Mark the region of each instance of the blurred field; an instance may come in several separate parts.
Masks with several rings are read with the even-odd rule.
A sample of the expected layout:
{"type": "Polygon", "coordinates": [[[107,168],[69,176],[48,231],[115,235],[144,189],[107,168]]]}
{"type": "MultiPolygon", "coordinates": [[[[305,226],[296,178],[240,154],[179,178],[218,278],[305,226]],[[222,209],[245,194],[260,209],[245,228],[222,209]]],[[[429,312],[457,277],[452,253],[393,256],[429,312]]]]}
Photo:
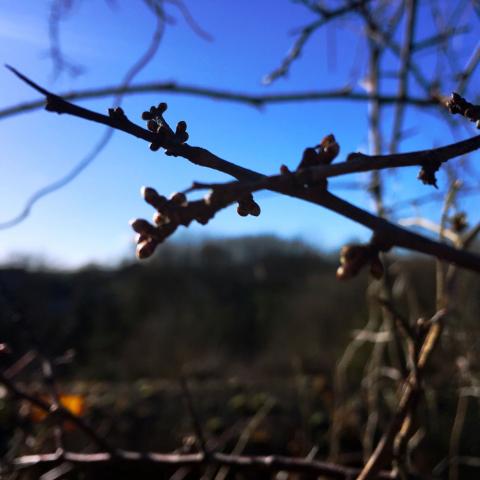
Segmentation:
{"type": "MultiPolygon", "coordinates": [[[[177,378],[185,374],[208,441],[218,450],[232,452],[243,432],[248,432],[244,453],[306,456],[314,446],[318,458],[327,458],[329,450],[337,364],[356,331],[363,328],[375,305],[368,296],[366,275],[344,284],[333,281],[337,258],[314,251],[303,244],[262,237],[189,245],[168,245],[148,264],[127,263],[111,269],[90,266],[75,272],[53,271],[22,266],[3,267],[0,276],[10,299],[2,298],[0,332],[13,352],[4,362],[12,365],[30,351],[29,335],[34,334],[56,361],[56,371],[65,405],[88,420],[116,446],[127,449],[165,451],[194,449],[191,422],[177,378]],[[11,304],[13,300],[30,326],[28,333],[20,328],[11,304]]],[[[469,294],[458,307],[459,324],[448,330],[442,349],[434,359],[419,414],[426,432],[419,443],[417,463],[431,470],[448,454],[449,437],[455,413],[457,385],[451,382],[456,359],[467,342],[474,355],[469,360],[474,368],[479,348],[474,336],[480,305],[479,283],[467,274],[462,280],[469,294]]],[[[361,443],[367,412],[365,404],[368,391],[362,381],[366,361],[373,345],[366,341],[359,348],[346,369],[342,394],[341,462],[348,465],[362,464],[361,443]]],[[[5,454],[18,441],[17,454],[53,450],[48,419],[25,404],[11,403],[2,391],[0,402],[0,447],[5,454]]],[[[416,298],[405,304],[426,316],[431,312],[433,264],[428,260],[403,257],[396,260],[407,273],[402,280],[411,282],[416,298]]],[[[480,455],[477,439],[478,405],[471,403],[462,437],[462,451],[480,455]]],[[[38,378],[38,363],[34,359],[23,368],[17,379],[32,393],[47,395],[38,378]]],[[[379,426],[386,422],[396,378],[382,377],[379,426]]],[[[71,450],[87,449],[84,437],[70,425],[64,425],[71,450]]]]}

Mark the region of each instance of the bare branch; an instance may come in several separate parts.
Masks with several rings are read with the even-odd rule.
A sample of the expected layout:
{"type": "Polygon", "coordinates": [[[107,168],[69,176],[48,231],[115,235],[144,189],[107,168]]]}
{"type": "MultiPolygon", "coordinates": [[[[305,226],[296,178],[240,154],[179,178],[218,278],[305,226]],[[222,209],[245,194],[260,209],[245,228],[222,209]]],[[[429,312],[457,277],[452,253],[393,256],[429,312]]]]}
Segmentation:
{"type": "MultiPolygon", "coordinates": [[[[404,39],[404,43],[401,52],[401,64],[399,74],[397,97],[401,99],[408,95],[409,77],[409,73],[411,69],[411,59],[414,46],[415,28],[418,4],[416,0],[408,0],[406,4],[407,13],[406,28],[404,39]]],[[[392,134],[390,146],[390,153],[396,152],[401,138],[402,133],[405,104],[399,103],[395,105],[395,112],[393,122],[392,134]]]]}
{"type": "MultiPolygon", "coordinates": [[[[251,94],[220,89],[168,82],[149,82],[126,87],[118,86],[112,86],[100,88],[80,90],[60,93],[59,96],[67,100],[77,100],[107,97],[113,95],[128,95],[158,93],[164,93],[196,96],[239,103],[258,108],[272,104],[334,100],[342,100],[356,102],[364,102],[373,98],[383,104],[395,104],[400,100],[394,95],[388,95],[372,96],[364,92],[356,92],[349,86],[331,90],[316,90],[300,92],[290,92],[274,94],[251,94]]],[[[0,110],[0,119],[35,110],[44,107],[45,103],[43,99],[17,104],[0,110]]],[[[430,108],[438,105],[438,101],[427,97],[411,96],[399,101],[422,108],[430,108]]]]}
{"type": "Polygon", "coordinates": [[[279,67],[269,74],[264,77],[263,83],[270,84],[277,79],[287,75],[292,63],[300,57],[304,46],[310,38],[312,34],[328,22],[334,19],[345,15],[351,13],[372,0],[353,0],[335,10],[327,10],[323,8],[317,8],[316,12],[320,15],[319,19],[302,28],[298,37],[279,67]]]}
{"type": "MultiPolygon", "coordinates": [[[[119,450],[116,454],[115,461],[117,465],[147,466],[145,465],[156,466],[160,469],[168,467],[192,467],[213,464],[229,467],[238,471],[251,471],[276,472],[281,471],[307,473],[326,476],[330,478],[348,480],[356,477],[360,471],[359,469],[346,467],[326,462],[281,456],[252,456],[232,455],[220,453],[214,453],[207,458],[202,453],[194,454],[166,454],[146,452],[138,452],[119,450]]],[[[50,466],[55,465],[60,461],[67,461],[77,466],[92,468],[96,466],[108,465],[112,460],[111,454],[107,453],[86,454],[82,453],[65,452],[61,458],[56,454],[48,454],[28,455],[16,458],[13,465],[18,469],[30,468],[36,466],[50,466]]],[[[398,478],[395,472],[381,471],[374,478],[382,480],[394,480],[398,478]]],[[[408,477],[413,480],[415,475],[408,477]]]]}
{"type": "MultiPolygon", "coordinates": [[[[9,67],[16,75],[38,91],[46,95],[47,101],[46,109],[59,113],[65,113],[109,126],[150,142],[153,149],[164,148],[168,155],[181,156],[195,164],[220,171],[241,180],[258,181],[257,185],[251,185],[246,189],[250,192],[265,188],[320,205],[367,227],[380,237],[385,243],[431,255],[471,270],[480,271],[480,257],[475,255],[426,238],[401,228],[381,218],[371,214],[337,197],[321,188],[305,188],[305,184],[321,184],[327,175],[319,169],[328,167],[330,176],[361,171],[367,171],[396,166],[422,165],[424,170],[432,165],[437,169],[442,162],[476,149],[480,147],[480,136],[435,149],[387,156],[368,156],[361,154],[351,154],[348,158],[347,162],[302,170],[293,176],[285,175],[266,177],[259,173],[224,160],[201,147],[193,147],[182,141],[177,141],[177,137],[162,117],[162,128],[154,132],[143,128],[130,121],[121,109],[111,109],[108,116],[72,104],[39,86],[19,72],[9,67]],[[305,182],[299,185],[298,180],[305,182]]],[[[245,185],[239,185],[240,193],[245,193],[245,185]]]]}

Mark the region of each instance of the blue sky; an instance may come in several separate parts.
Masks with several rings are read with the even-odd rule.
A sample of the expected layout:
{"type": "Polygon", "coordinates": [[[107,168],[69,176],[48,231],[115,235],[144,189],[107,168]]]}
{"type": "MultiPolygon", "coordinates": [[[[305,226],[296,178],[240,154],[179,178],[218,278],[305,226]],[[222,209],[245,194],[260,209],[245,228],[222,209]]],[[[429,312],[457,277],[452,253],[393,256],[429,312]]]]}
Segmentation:
{"type": "MultiPolygon", "coordinates": [[[[168,10],[178,21],[168,26],[157,56],[135,81],[172,80],[183,83],[256,93],[336,88],[345,85],[355,69],[360,69],[363,57],[355,21],[342,22],[342,29],[330,27],[316,33],[288,77],[269,86],[261,85],[261,78],[277,66],[292,43],[291,29],[310,23],[312,16],[304,7],[287,0],[185,0],[197,22],[215,38],[208,43],[195,35],[172,5],[168,10]],[[326,53],[335,49],[335,62],[326,53]]],[[[133,235],[127,222],[133,217],[151,217],[152,212],[139,195],[141,185],[152,186],[165,195],[185,188],[193,181],[226,181],[230,178],[189,164],[184,160],[150,152],[147,144],[117,132],[109,146],[71,185],[39,201],[26,221],[10,230],[0,230],[0,261],[9,261],[18,256],[33,255],[59,266],[78,266],[87,262],[112,262],[121,258],[133,258],[133,235]]],[[[275,105],[258,110],[248,106],[181,95],[151,94],[125,98],[123,106],[131,119],[140,119],[141,111],[164,100],[169,104],[167,117],[172,123],[187,120],[191,144],[206,147],[221,157],[265,173],[276,173],[283,162],[294,169],[305,147],[314,145],[328,133],[334,133],[341,146],[340,158],[350,151],[368,150],[366,106],[358,103],[337,101],[275,105]]],[[[65,73],[52,79],[52,63],[48,55],[48,0],[5,1],[0,1],[0,63],[9,63],[54,92],[118,84],[127,70],[146,48],[156,24],[152,16],[141,0],[117,0],[113,9],[106,1],[78,0],[71,15],[61,23],[61,40],[65,56],[86,68],[83,74],[74,78],[65,73]]],[[[41,110],[0,121],[0,166],[0,223],[15,215],[32,192],[68,172],[92,148],[104,132],[103,127],[41,110]]],[[[366,230],[315,206],[263,192],[257,196],[263,212],[259,218],[238,218],[233,207],[221,213],[205,228],[198,225],[189,228],[188,237],[194,239],[215,236],[272,233],[289,238],[301,238],[318,247],[332,249],[353,238],[369,238],[366,230]]],[[[431,114],[411,111],[405,123],[417,133],[402,144],[402,150],[426,148],[451,142],[455,135],[431,114]]],[[[415,180],[416,169],[388,174],[388,204],[429,191],[415,180]]],[[[0,69],[0,109],[38,96],[4,69],[0,69]]],[[[332,190],[367,209],[373,207],[365,191],[340,188],[346,182],[367,182],[366,174],[331,181],[332,190]]],[[[112,98],[81,102],[91,109],[105,111],[111,104],[112,98]]],[[[426,38],[432,31],[427,12],[421,13],[419,25],[426,38]]],[[[465,34],[455,47],[466,52],[476,38],[465,34]]],[[[421,213],[438,220],[438,206],[424,209],[421,213]]],[[[421,61],[426,73],[433,67],[433,59],[425,55],[421,61]]],[[[463,139],[470,134],[461,129],[456,135],[463,139]]],[[[401,215],[408,216],[415,213],[407,208],[401,215]]],[[[394,65],[388,56],[385,66],[394,65]]],[[[388,114],[383,125],[391,124],[388,114]]],[[[177,237],[186,238],[183,230],[177,237]]],[[[446,187],[442,175],[440,185],[446,187]]]]}

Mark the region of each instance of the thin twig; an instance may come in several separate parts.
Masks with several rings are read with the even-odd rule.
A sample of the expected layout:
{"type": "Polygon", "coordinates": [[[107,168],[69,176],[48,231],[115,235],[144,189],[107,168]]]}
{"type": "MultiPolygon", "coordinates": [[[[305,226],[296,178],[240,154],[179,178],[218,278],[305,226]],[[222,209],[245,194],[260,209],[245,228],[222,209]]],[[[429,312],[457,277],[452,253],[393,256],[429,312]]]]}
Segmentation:
{"type": "Polygon", "coordinates": [[[194,406],[193,399],[186,379],[182,374],[180,377],[180,384],[182,391],[183,396],[185,400],[188,411],[194,428],[195,434],[196,439],[201,452],[204,456],[208,456],[207,444],[201,423],[197,412],[194,406]]]}
{"type": "Polygon", "coordinates": [[[419,381],[427,363],[438,342],[442,328],[444,319],[447,314],[447,310],[439,310],[430,320],[430,326],[426,335],[419,353],[416,369],[416,374],[411,374],[409,378],[405,381],[402,394],[398,404],[396,412],[393,417],[387,430],[382,437],[374,451],[359,475],[356,480],[369,480],[375,478],[379,471],[387,464],[393,453],[393,446],[395,438],[402,427],[405,419],[414,409],[418,400],[420,389],[419,381]]]}
{"type": "MultiPolygon", "coordinates": [[[[395,104],[400,100],[394,95],[381,95],[373,97],[367,93],[355,91],[349,86],[327,90],[317,90],[268,94],[252,94],[214,88],[178,83],[170,81],[166,82],[151,82],[132,85],[127,87],[117,86],[112,86],[90,89],[63,92],[58,95],[68,101],[102,98],[121,94],[126,96],[131,95],[157,93],[164,93],[180,95],[188,95],[207,98],[214,100],[221,100],[243,104],[253,107],[258,108],[273,104],[342,100],[354,102],[364,102],[374,98],[382,104],[395,104]]],[[[0,119],[4,119],[15,115],[32,111],[42,108],[45,104],[44,99],[39,99],[14,105],[0,109],[0,119]]],[[[412,96],[399,101],[421,108],[438,107],[438,101],[428,97],[412,96]]]]}

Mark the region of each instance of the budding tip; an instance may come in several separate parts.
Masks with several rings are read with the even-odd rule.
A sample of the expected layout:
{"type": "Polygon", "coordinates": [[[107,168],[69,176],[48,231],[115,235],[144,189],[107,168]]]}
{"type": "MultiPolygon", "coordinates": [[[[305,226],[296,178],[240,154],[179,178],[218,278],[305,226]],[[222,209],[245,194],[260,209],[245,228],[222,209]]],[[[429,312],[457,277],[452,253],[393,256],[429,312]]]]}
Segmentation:
{"type": "Polygon", "coordinates": [[[339,280],[346,280],[347,278],[347,276],[345,268],[342,266],[341,266],[337,268],[336,273],[336,278],[339,280]]]}

